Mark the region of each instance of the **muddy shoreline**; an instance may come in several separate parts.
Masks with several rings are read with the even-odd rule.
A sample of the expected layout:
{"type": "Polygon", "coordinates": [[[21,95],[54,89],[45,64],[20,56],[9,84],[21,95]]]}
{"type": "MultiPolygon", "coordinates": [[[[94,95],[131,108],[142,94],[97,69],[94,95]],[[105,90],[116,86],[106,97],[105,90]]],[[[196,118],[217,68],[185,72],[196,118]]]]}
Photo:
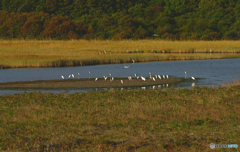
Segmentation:
{"type": "Polygon", "coordinates": [[[129,80],[126,78],[114,78],[114,81],[111,82],[109,79],[105,80],[102,78],[97,81],[94,81],[96,80],[92,78],[90,79],[74,79],[54,80],[48,80],[28,81],[8,82],[4,83],[0,83],[0,89],[11,89],[15,88],[19,89],[24,88],[39,89],[39,88],[44,89],[48,89],[69,88],[103,88],[124,87],[145,86],[151,85],[155,85],[166,84],[176,83],[185,80],[181,78],[161,79],[156,79],[158,80],[154,81],[151,79],[146,79],[146,81],[142,81],[141,79],[137,79],[135,78],[131,80],[129,80]],[[123,84],[122,85],[121,80],[123,80],[123,84]]]}

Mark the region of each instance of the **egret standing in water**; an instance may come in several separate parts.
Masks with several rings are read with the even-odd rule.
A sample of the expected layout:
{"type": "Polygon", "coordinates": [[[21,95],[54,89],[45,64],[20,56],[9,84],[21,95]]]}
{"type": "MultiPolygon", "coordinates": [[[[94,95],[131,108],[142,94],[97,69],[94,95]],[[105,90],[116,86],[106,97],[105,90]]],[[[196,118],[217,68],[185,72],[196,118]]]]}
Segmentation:
{"type": "Polygon", "coordinates": [[[190,78],[193,80],[195,80],[195,78],[193,77],[190,78]]]}
{"type": "Polygon", "coordinates": [[[164,78],[162,79],[165,79],[165,75],[161,76],[164,78]]]}
{"type": "Polygon", "coordinates": [[[185,70],[185,80],[187,76],[187,72],[185,70]]]}
{"type": "Polygon", "coordinates": [[[152,77],[151,76],[151,72],[149,72],[149,74],[150,80],[152,77]]]}
{"type": "Polygon", "coordinates": [[[158,78],[161,79],[161,76],[159,75],[158,74],[158,78]]]}
{"type": "Polygon", "coordinates": [[[80,77],[80,73],[78,71],[78,80],[80,77]]]}
{"type": "Polygon", "coordinates": [[[91,76],[91,71],[89,71],[89,80],[91,76]]]}
{"type": "Polygon", "coordinates": [[[64,76],[62,74],[61,78],[64,79],[64,76]]]}
{"type": "Polygon", "coordinates": [[[135,63],[135,60],[132,59],[132,62],[135,63]]]}
{"type": "Polygon", "coordinates": [[[72,78],[74,78],[74,74],[72,74],[72,78]]]}
{"type": "Polygon", "coordinates": [[[67,77],[70,78],[72,76],[70,75],[67,77]]]}

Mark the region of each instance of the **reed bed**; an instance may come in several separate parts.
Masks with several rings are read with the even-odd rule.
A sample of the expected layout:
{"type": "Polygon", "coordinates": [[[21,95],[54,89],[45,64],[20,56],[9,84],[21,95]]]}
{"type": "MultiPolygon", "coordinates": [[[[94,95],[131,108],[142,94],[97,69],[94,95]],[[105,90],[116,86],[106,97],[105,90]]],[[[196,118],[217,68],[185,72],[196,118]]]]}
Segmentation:
{"type": "MultiPolygon", "coordinates": [[[[26,93],[11,95],[4,95],[0,96],[0,123],[0,150],[3,151],[195,151],[212,151],[210,148],[210,143],[221,144],[240,144],[240,87],[239,82],[227,87],[220,86],[215,88],[203,87],[204,88],[196,87],[192,89],[140,90],[108,91],[81,93],[70,94],[34,93],[26,93]]],[[[218,151],[226,151],[226,149],[215,149],[218,151]]]]}
{"type": "Polygon", "coordinates": [[[240,57],[240,41],[172,41],[150,40],[125,40],[119,41],[105,40],[107,41],[93,40],[90,41],[84,40],[56,41],[50,40],[43,41],[33,40],[10,40],[6,41],[1,39],[0,44],[0,68],[13,68],[36,67],[52,67],[77,66],[103,64],[130,63],[133,59],[137,62],[162,61],[187,60],[212,59],[233,58],[240,57]],[[106,53],[103,53],[105,49],[106,53]]]}

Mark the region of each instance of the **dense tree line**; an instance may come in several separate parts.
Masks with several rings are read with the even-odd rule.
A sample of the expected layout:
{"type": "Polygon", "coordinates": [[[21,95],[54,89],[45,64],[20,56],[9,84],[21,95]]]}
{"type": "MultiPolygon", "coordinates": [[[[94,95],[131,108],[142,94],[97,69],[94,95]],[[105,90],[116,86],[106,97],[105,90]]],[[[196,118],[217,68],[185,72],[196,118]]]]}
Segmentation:
{"type": "Polygon", "coordinates": [[[179,40],[216,40],[225,39],[236,40],[240,39],[240,0],[136,0],[49,0],[1,0],[0,7],[0,38],[5,39],[19,38],[34,39],[134,39],[153,38],[155,33],[160,39],[179,40]]]}

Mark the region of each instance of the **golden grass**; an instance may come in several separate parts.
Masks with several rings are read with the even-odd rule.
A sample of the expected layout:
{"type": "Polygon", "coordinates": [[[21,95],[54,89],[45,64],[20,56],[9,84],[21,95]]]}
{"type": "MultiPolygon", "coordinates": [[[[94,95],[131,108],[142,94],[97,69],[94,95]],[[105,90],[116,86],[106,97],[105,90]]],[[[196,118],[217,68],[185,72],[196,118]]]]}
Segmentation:
{"type": "MultiPolygon", "coordinates": [[[[0,111],[1,115],[0,120],[0,151],[195,151],[211,151],[210,147],[210,143],[221,144],[238,144],[240,141],[240,109],[240,85],[234,85],[227,87],[220,87],[210,88],[208,87],[188,89],[142,90],[106,91],[69,94],[35,93],[26,93],[11,95],[4,95],[0,96],[0,111]]],[[[226,151],[226,149],[213,149],[219,151],[226,151]]],[[[232,149],[233,151],[238,149],[232,149]]]]}
{"type": "Polygon", "coordinates": [[[172,60],[188,60],[211,59],[231,58],[240,57],[239,53],[240,51],[240,41],[172,41],[150,40],[125,40],[119,41],[105,40],[107,41],[93,40],[90,41],[84,40],[56,41],[50,40],[45,41],[33,40],[25,41],[27,40],[0,40],[0,67],[3,68],[37,67],[51,67],[72,66],[87,65],[104,64],[123,63],[132,62],[132,58],[137,62],[161,61],[172,60]],[[106,50],[106,54],[102,51],[106,50]]]}

